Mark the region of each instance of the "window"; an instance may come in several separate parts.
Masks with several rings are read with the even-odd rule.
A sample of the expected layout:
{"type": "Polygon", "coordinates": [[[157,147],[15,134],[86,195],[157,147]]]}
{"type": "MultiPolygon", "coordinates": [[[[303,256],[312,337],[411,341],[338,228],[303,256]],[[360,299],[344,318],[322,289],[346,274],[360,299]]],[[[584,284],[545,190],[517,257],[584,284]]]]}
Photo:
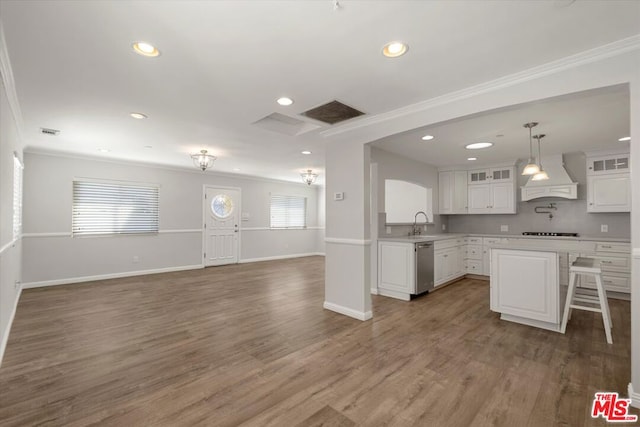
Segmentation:
{"type": "Polygon", "coordinates": [[[13,186],[13,239],[15,240],[20,237],[22,230],[22,202],[23,180],[23,166],[20,160],[16,154],[14,154],[13,186]]]}
{"type": "Polygon", "coordinates": [[[158,187],[153,185],[133,185],[121,183],[113,183],[84,180],[73,181],[73,198],[72,229],[75,236],[93,235],[124,234],[157,233],[159,228],[158,205],[158,187]]]}
{"type": "Polygon", "coordinates": [[[306,227],[306,198],[301,196],[271,195],[270,216],[271,214],[271,228],[302,228],[306,227]]]}

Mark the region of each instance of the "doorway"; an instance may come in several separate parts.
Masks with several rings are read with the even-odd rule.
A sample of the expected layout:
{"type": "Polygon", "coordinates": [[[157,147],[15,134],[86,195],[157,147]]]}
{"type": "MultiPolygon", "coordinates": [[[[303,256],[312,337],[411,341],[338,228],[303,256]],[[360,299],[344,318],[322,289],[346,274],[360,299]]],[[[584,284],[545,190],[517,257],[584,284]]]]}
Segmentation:
{"type": "Polygon", "coordinates": [[[205,186],[203,204],[204,225],[203,234],[203,251],[204,267],[239,263],[239,227],[241,200],[241,192],[240,188],[205,186]]]}

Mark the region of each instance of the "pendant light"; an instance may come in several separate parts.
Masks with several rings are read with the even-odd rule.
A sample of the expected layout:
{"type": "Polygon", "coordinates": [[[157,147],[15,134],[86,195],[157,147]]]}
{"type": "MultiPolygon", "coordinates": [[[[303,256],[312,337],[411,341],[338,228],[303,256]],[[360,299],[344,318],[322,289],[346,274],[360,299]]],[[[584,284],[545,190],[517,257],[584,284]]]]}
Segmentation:
{"type": "Polygon", "coordinates": [[[545,134],[537,134],[539,135],[535,135],[532,137],[538,141],[538,162],[539,172],[534,175],[531,179],[533,181],[537,181],[548,180],[549,178],[548,174],[544,170],[541,161],[541,151],[540,140],[545,137],[545,134]]]}
{"type": "Polygon", "coordinates": [[[530,122],[523,125],[523,127],[529,129],[529,137],[530,153],[527,164],[524,168],[522,174],[526,176],[534,175],[540,172],[540,168],[536,163],[533,154],[532,132],[531,129],[539,124],[536,122],[530,122]]]}
{"type": "Polygon", "coordinates": [[[203,171],[213,166],[214,161],[217,160],[215,156],[208,154],[207,150],[201,150],[200,153],[195,154],[191,155],[193,161],[195,166],[198,167],[203,171]]]}

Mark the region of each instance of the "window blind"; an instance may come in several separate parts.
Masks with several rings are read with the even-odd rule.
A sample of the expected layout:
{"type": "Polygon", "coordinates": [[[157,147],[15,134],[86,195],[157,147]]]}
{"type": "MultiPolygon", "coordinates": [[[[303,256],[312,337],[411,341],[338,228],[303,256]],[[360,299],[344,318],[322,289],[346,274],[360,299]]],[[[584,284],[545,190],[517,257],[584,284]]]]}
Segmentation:
{"type": "Polygon", "coordinates": [[[22,230],[22,215],[23,183],[23,166],[19,158],[14,153],[13,187],[13,239],[15,240],[20,237],[22,230]]]}
{"type": "Polygon", "coordinates": [[[75,180],[73,184],[72,230],[74,235],[95,235],[157,233],[159,228],[158,187],[150,185],[132,185],[117,183],[107,183],[75,180]]]}
{"type": "Polygon", "coordinates": [[[306,227],[306,198],[301,196],[271,195],[270,211],[271,217],[271,228],[302,228],[306,227]]]}

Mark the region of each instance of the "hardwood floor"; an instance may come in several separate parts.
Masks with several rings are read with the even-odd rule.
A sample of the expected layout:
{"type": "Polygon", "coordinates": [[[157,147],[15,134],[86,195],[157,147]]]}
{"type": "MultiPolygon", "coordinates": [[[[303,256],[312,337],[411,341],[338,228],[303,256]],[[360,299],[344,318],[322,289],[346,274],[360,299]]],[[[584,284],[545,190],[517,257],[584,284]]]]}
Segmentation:
{"type": "Polygon", "coordinates": [[[0,426],[36,425],[179,426],[203,425],[292,426],[412,425],[421,426],[579,426],[606,425],[602,419],[592,420],[589,413],[595,391],[616,391],[626,397],[630,371],[630,303],[611,299],[614,345],[606,345],[601,319],[593,313],[576,311],[564,335],[502,321],[489,308],[488,282],[466,279],[410,302],[373,296],[374,319],[364,323],[323,309],[324,257],[309,258],[257,263],[28,290],[23,291],[0,374],[0,426]]]}

